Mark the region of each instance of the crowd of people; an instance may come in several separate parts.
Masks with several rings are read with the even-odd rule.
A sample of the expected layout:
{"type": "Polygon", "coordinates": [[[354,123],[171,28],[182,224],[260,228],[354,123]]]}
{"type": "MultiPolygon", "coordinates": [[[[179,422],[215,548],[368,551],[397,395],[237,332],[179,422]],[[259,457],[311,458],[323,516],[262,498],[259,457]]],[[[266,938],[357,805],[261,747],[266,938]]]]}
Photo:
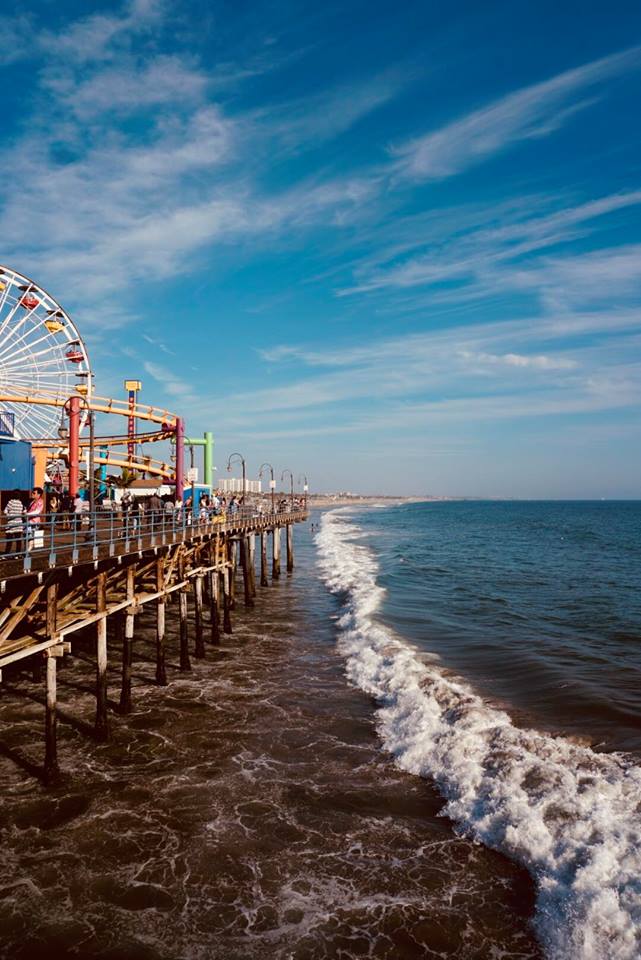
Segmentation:
{"type": "MultiPolygon", "coordinates": [[[[273,508],[278,513],[301,509],[305,503],[302,498],[283,497],[273,501],[268,497],[254,495],[247,497],[216,492],[210,495],[201,495],[194,506],[194,498],[190,493],[183,501],[170,494],[162,496],[155,492],[148,496],[137,496],[127,488],[119,500],[99,497],[95,509],[103,514],[107,511],[119,518],[120,535],[128,536],[130,532],[184,524],[207,523],[237,518],[250,518],[271,513],[273,508]]],[[[17,489],[5,495],[4,555],[17,554],[44,546],[44,528],[67,531],[89,530],[95,525],[86,490],[79,490],[74,494],[55,491],[46,494],[41,487],[34,487],[29,497],[17,489]]]]}

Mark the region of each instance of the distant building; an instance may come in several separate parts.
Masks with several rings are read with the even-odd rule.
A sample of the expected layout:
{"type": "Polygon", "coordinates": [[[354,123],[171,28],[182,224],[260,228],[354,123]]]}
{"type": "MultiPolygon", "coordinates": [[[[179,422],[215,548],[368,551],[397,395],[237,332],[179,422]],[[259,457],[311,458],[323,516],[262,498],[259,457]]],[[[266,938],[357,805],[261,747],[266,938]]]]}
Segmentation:
{"type": "MultiPolygon", "coordinates": [[[[224,493],[243,493],[243,478],[227,478],[219,480],[218,489],[224,493]]],[[[253,480],[245,479],[245,492],[248,493],[260,494],[262,491],[262,482],[259,480],[253,480]]]]}
{"type": "Polygon", "coordinates": [[[155,493],[162,497],[173,493],[173,487],[164,483],[161,478],[139,478],[132,481],[127,488],[115,488],[114,500],[119,503],[127,489],[134,498],[141,497],[148,497],[155,493]]]}

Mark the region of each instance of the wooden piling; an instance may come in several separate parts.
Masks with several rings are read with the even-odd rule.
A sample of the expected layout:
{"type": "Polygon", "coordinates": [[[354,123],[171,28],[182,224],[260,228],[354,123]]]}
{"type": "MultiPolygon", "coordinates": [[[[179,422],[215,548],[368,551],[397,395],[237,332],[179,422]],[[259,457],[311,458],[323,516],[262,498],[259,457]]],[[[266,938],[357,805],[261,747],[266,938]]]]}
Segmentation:
{"type": "Polygon", "coordinates": [[[218,603],[219,589],[219,581],[218,574],[212,570],[209,574],[210,615],[211,621],[211,643],[216,645],[220,644],[219,601],[218,603]]]}
{"type": "Polygon", "coordinates": [[[188,599],[186,591],[181,590],[179,594],[180,641],[180,670],[184,672],[191,670],[191,666],[188,643],[188,599]]]}
{"type": "Polygon", "coordinates": [[[57,756],[57,709],[56,705],[57,695],[57,680],[56,676],[57,658],[52,648],[46,652],[46,696],[44,780],[47,785],[51,785],[58,779],[60,774],[57,756]]]}
{"type": "Polygon", "coordinates": [[[203,609],[202,590],[202,583],[203,579],[202,574],[197,574],[193,579],[194,600],[195,634],[195,648],[194,653],[195,657],[201,659],[205,657],[205,650],[203,636],[202,609],[203,609]]]}
{"type": "Polygon", "coordinates": [[[135,622],[134,613],[136,564],[133,564],[126,569],[126,598],[129,604],[125,611],[124,616],[119,616],[116,622],[122,641],[122,678],[120,700],[120,713],[125,714],[130,713],[132,708],[131,689],[131,679],[133,656],[133,643],[135,622]]]}
{"type": "Polygon", "coordinates": [[[164,558],[158,558],[156,562],[156,591],[162,594],[157,598],[156,605],[156,681],[158,685],[163,686],[167,685],[165,657],[165,595],[164,558]]]}
{"type": "Polygon", "coordinates": [[[281,570],[280,563],[280,547],[281,543],[280,538],[280,527],[274,526],[272,534],[272,579],[279,579],[281,570]]]}
{"type": "MultiPolygon", "coordinates": [[[[57,652],[56,648],[50,648],[46,653],[46,684],[44,780],[47,785],[53,784],[59,777],[59,769],[57,755],[57,652]]],[[[46,634],[48,639],[52,639],[56,636],[58,587],[55,582],[47,588],[46,625],[46,634]]]]}
{"type": "MultiPolygon", "coordinates": [[[[191,664],[189,652],[188,637],[188,588],[185,586],[180,589],[178,598],[179,612],[180,659],[180,671],[187,672],[191,670],[191,664]]],[[[178,564],[178,577],[181,582],[185,581],[185,566],[184,559],[181,557],[178,564]]]]}
{"type": "Polygon", "coordinates": [[[254,601],[251,588],[250,557],[248,538],[243,536],[240,540],[240,555],[243,574],[244,600],[245,607],[254,607],[254,601]]]}
{"type": "Polygon", "coordinates": [[[288,572],[292,572],[294,568],[293,538],[293,525],[289,522],[286,527],[286,563],[288,572]]]}
{"type": "Polygon", "coordinates": [[[229,595],[229,600],[230,610],[235,609],[235,590],[237,573],[238,559],[238,553],[236,541],[229,539],[228,546],[230,566],[230,574],[228,579],[229,595]]]}
{"type": "Polygon", "coordinates": [[[255,598],[257,594],[256,585],[255,562],[255,537],[253,533],[249,533],[247,537],[249,570],[249,575],[250,591],[252,598],[255,598]]]}
{"type": "Polygon", "coordinates": [[[97,620],[96,629],[97,633],[96,662],[96,708],[95,731],[96,738],[100,740],[107,740],[109,735],[107,709],[107,617],[105,613],[106,609],[106,582],[107,576],[105,572],[100,572],[97,577],[96,596],[96,612],[104,615],[97,620]]]}
{"type": "Polygon", "coordinates": [[[223,632],[226,634],[232,634],[230,595],[230,590],[231,568],[226,567],[221,574],[221,584],[223,592],[223,632]]]}
{"type": "Polygon", "coordinates": [[[264,530],[260,534],[260,583],[261,587],[268,586],[267,569],[267,535],[264,530]]]}

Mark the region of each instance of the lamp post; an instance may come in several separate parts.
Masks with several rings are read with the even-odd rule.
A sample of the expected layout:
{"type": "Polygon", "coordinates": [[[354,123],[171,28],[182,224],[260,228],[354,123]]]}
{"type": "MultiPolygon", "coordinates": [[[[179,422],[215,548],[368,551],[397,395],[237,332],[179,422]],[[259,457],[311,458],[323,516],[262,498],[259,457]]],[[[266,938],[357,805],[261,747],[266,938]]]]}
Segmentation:
{"type": "Polygon", "coordinates": [[[246,463],[244,457],[239,453],[233,453],[228,457],[227,471],[231,472],[232,461],[236,458],[242,465],[242,485],[243,503],[246,495],[246,463]]]}
{"type": "Polygon", "coordinates": [[[275,488],[274,471],[273,467],[270,463],[266,462],[261,465],[258,475],[262,480],[262,473],[263,467],[269,467],[270,471],[270,482],[271,500],[272,514],[276,513],[275,512],[275,488]]]}
{"type": "Polygon", "coordinates": [[[285,474],[289,474],[290,478],[290,510],[293,511],[294,485],[294,479],[293,474],[291,470],[284,470],[281,475],[281,482],[285,481],[284,480],[285,474]]]}
{"type": "Polygon", "coordinates": [[[304,505],[306,510],[307,506],[308,483],[307,476],[303,474],[304,475],[299,475],[298,482],[300,485],[301,481],[301,476],[303,480],[303,485],[304,505]]]}

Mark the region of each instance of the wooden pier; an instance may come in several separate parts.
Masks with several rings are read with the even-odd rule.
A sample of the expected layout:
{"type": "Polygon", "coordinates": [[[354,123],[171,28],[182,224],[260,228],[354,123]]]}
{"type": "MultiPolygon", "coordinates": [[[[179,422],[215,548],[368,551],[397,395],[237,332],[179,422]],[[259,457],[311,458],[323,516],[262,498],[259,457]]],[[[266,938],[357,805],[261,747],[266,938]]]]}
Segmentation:
{"type": "Polygon", "coordinates": [[[135,650],[136,618],[147,603],[156,606],[156,683],[161,687],[168,683],[165,650],[167,610],[179,619],[180,671],[191,670],[188,624],[190,597],[193,610],[194,658],[205,657],[205,626],[209,628],[209,643],[220,644],[221,634],[231,634],[237,574],[242,573],[244,606],[252,608],[256,599],[256,537],[260,537],[260,587],[268,585],[267,546],[271,537],[272,579],[281,577],[281,529],[286,528],[286,571],[294,569],[293,526],[308,519],[306,509],[189,524],[126,529],[95,518],[88,535],[65,538],[15,560],[7,556],[0,560],[0,682],[4,668],[28,660],[36,680],[42,677],[45,687],[44,747],[43,780],[53,784],[59,776],[56,733],[57,715],[57,660],[71,652],[75,634],[92,628],[96,641],[95,717],[94,734],[99,741],[109,738],[107,671],[109,654],[108,623],[112,627],[122,658],[119,715],[126,715],[132,709],[132,666],[135,650]]]}

